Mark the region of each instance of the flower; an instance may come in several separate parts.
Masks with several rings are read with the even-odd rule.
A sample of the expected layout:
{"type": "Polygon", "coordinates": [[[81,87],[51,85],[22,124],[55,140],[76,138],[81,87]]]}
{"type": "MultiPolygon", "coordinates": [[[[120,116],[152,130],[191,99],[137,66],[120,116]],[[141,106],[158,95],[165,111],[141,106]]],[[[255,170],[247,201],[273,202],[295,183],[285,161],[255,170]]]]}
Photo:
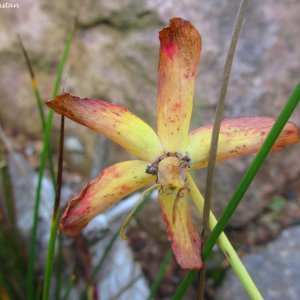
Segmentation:
{"type": "MultiPolygon", "coordinates": [[[[196,229],[191,221],[188,200],[189,188],[187,182],[187,174],[190,168],[195,169],[207,166],[212,130],[212,125],[202,127],[189,132],[190,119],[192,111],[195,75],[197,70],[201,48],[201,39],[200,35],[190,22],[177,18],[173,18],[168,27],[159,32],[160,44],[160,60],[158,74],[157,133],[149,126],[125,108],[119,105],[113,104],[100,100],[86,98],[82,99],[67,93],[48,101],[47,105],[58,113],[99,132],[121,145],[141,159],[121,162],[104,169],[97,177],[85,186],[79,195],[70,201],[61,221],[60,230],[70,235],[75,235],[94,217],[131,193],[151,183],[156,181],[159,186],[159,199],[164,220],[175,258],[180,266],[185,269],[199,269],[202,265],[200,252],[201,241],[196,229]]],[[[217,160],[221,161],[247,154],[257,152],[274,123],[274,119],[267,117],[240,117],[222,121],[220,133],[217,160]]],[[[299,140],[297,127],[289,121],[282,132],[272,150],[278,150],[290,143],[295,143],[299,140]]]]}

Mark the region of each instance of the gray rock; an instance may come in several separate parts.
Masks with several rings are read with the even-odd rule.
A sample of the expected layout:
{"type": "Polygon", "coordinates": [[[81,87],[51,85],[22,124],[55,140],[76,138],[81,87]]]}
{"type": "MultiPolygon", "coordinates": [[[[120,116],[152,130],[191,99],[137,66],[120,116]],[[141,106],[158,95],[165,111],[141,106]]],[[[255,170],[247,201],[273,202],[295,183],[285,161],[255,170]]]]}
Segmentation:
{"type": "MultiPolygon", "coordinates": [[[[278,239],[270,243],[265,247],[259,250],[257,253],[249,255],[243,258],[243,262],[245,265],[255,283],[262,294],[265,300],[277,300],[281,299],[290,300],[299,300],[300,288],[299,282],[300,274],[300,226],[284,230],[278,239]]],[[[242,300],[249,299],[241,284],[232,270],[230,270],[218,293],[216,300],[242,300]]]]}
{"type": "MultiPolygon", "coordinates": [[[[195,105],[192,127],[212,122],[219,91],[223,67],[235,17],[240,1],[217,1],[193,0],[179,1],[139,0],[93,1],[63,1],[27,0],[19,9],[1,10],[0,55],[0,121],[15,132],[22,132],[34,138],[41,138],[41,126],[36,126],[39,122],[38,111],[23,58],[16,43],[15,33],[20,33],[31,57],[43,99],[51,98],[52,88],[59,59],[63,49],[65,37],[72,26],[75,15],[79,14],[79,26],[66,66],[61,90],[72,92],[80,96],[107,99],[124,105],[155,127],[156,96],[157,92],[158,32],[173,16],[180,16],[190,20],[201,32],[203,39],[203,48],[199,73],[196,84],[195,105]]],[[[255,114],[273,116],[277,115],[300,77],[300,46],[298,37],[300,33],[300,2],[296,0],[281,2],[252,0],[250,4],[238,45],[229,88],[225,113],[226,117],[255,114]]],[[[300,144],[278,153],[272,154],[263,167],[230,225],[240,228],[260,214],[268,203],[268,197],[281,192],[288,181],[299,175],[299,165],[295,163],[299,155],[300,144]]],[[[67,119],[66,124],[66,137],[76,137],[82,147],[79,151],[69,151],[66,156],[68,166],[89,177],[96,155],[102,167],[131,157],[122,149],[106,139],[101,142],[101,150],[97,145],[97,134],[67,119]]],[[[215,212],[221,213],[252,157],[222,164],[216,173],[215,196],[215,212]]],[[[299,127],[300,110],[292,116],[299,127]]],[[[59,129],[58,118],[54,120],[55,132],[59,129]]],[[[198,181],[206,182],[200,175],[198,181]]]]}

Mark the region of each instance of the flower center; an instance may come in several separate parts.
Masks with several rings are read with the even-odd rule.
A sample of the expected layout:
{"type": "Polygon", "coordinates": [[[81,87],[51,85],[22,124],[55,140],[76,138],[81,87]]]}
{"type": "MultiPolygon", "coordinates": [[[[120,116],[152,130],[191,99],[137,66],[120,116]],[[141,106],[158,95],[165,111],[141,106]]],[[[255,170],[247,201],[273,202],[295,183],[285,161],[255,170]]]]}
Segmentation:
{"type": "Polygon", "coordinates": [[[160,156],[152,163],[146,168],[146,173],[158,176],[157,177],[157,183],[163,186],[168,187],[172,189],[177,188],[182,188],[186,182],[187,170],[191,165],[191,160],[188,155],[189,154],[184,155],[178,152],[166,152],[160,156]]]}

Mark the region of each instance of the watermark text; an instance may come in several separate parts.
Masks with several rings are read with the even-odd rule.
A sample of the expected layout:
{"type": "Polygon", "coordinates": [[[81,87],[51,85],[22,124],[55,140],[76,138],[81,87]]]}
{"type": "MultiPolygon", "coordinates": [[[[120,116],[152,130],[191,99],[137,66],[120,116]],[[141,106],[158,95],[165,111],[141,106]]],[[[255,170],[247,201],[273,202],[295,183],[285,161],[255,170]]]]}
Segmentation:
{"type": "Polygon", "coordinates": [[[0,2],[0,9],[11,9],[20,8],[20,4],[7,2],[0,2]]]}

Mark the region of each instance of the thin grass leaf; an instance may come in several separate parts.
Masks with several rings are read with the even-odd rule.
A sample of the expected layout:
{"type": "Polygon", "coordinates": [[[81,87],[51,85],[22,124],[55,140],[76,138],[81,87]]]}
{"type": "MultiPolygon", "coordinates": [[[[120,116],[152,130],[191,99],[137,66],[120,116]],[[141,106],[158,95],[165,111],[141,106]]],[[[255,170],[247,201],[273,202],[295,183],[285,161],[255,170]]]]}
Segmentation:
{"type": "Polygon", "coordinates": [[[49,299],[50,287],[52,275],[54,258],[55,246],[56,238],[59,225],[60,218],[60,214],[58,213],[57,212],[55,219],[52,221],[50,235],[48,247],[48,251],[46,259],[46,263],[44,281],[42,297],[43,300],[47,300],[49,299]]]}
{"type": "Polygon", "coordinates": [[[19,34],[17,35],[20,48],[25,59],[26,63],[31,79],[31,81],[34,92],[37,102],[37,104],[41,120],[43,128],[45,128],[46,123],[46,119],[45,114],[43,107],[43,104],[38,87],[37,82],[29,56],[27,51],[23,43],[20,35],[19,34]]]}
{"type": "MultiPolygon", "coordinates": [[[[51,132],[54,113],[51,109],[47,119],[45,130],[43,148],[40,160],[40,165],[38,173],[38,180],[36,190],[36,194],[34,207],[33,224],[32,228],[30,248],[29,255],[29,259],[27,279],[27,299],[33,299],[34,289],[34,266],[36,251],[36,241],[38,222],[38,216],[42,183],[42,181],[46,164],[47,155],[49,147],[50,136],[51,132]]],[[[63,68],[65,64],[73,38],[74,30],[68,35],[65,45],[64,51],[58,69],[57,75],[53,92],[53,98],[57,95],[59,88],[60,83],[62,76],[63,68]]]]}
{"type": "Polygon", "coordinates": [[[88,287],[89,286],[95,282],[97,275],[103,266],[105,260],[109,254],[109,253],[118,237],[119,237],[119,231],[117,231],[113,236],[107,245],[102,256],[101,257],[99,261],[96,265],[87,283],[88,287]]]}
{"type": "MultiPolygon", "coordinates": [[[[222,223],[218,222],[215,227],[203,249],[203,254],[204,260],[209,255],[221,233],[224,229],[235,210],[261,166],[286,123],[299,103],[300,99],[300,83],[298,83],[288,100],[285,106],[278,117],[264,143],[246,172],[234,193],[221,218],[223,217],[222,223]]],[[[175,294],[172,299],[177,300],[181,299],[193,281],[197,274],[197,271],[192,270],[192,271],[187,272],[184,278],[177,289],[175,294]]]]}
{"type": "MultiPolygon", "coordinates": [[[[4,267],[0,267],[0,289],[1,289],[5,290],[2,292],[5,293],[9,298],[10,299],[16,299],[16,296],[14,291],[11,286],[12,285],[8,282],[8,278],[3,274],[7,274],[7,271],[2,268],[4,267]]],[[[2,299],[1,296],[0,299],[2,299]]]]}
{"type": "Polygon", "coordinates": [[[120,299],[120,296],[135,284],[141,277],[141,275],[139,275],[136,277],[124,287],[120,290],[117,294],[110,298],[110,300],[116,300],[120,299]]]}
{"type": "Polygon", "coordinates": [[[3,274],[5,274],[4,283],[9,284],[9,288],[5,287],[15,293],[14,299],[20,299],[23,297],[23,293],[25,286],[24,274],[26,271],[26,256],[24,242],[16,225],[15,203],[12,186],[8,163],[7,154],[0,143],[0,222],[0,264],[3,274]]]}
{"type": "MultiPolygon", "coordinates": [[[[247,8],[248,4],[248,0],[243,0],[240,5],[235,22],[230,44],[225,63],[221,88],[218,102],[216,110],[216,114],[212,133],[208,164],[206,182],[204,210],[203,211],[203,227],[202,238],[204,245],[208,237],[209,232],[209,228],[208,224],[209,220],[209,216],[212,204],[212,194],[214,177],[218,146],[219,136],[224,109],[228,86],[231,73],[232,65],[236,47],[239,38],[242,25],[247,8]]],[[[200,272],[198,284],[198,299],[200,300],[204,299],[205,287],[205,282],[206,266],[204,262],[203,268],[198,272],[200,272]]]]}
{"type": "Polygon", "coordinates": [[[160,285],[162,280],[164,277],[168,267],[170,264],[172,257],[172,251],[169,249],[166,254],[163,260],[160,265],[159,269],[154,281],[151,286],[150,289],[150,293],[148,297],[147,296],[147,300],[149,300],[153,299],[160,285]]]}
{"type": "Polygon", "coordinates": [[[228,204],[218,222],[207,242],[204,246],[203,251],[205,255],[210,253],[220,234],[224,230],[230,219],[233,214],[237,208],[243,197],[250,185],[266,158],[281,132],[299,103],[300,99],[300,83],[298,83],[281,112],[268,135],[262,146],[260,150],[257,154],[240,182],[228,204]]]}
{"type": "Polygon", "coordinates": [[[3,196],[3,204],[5,207],[6,212],[11,228],[15,228],[16,230],[16,220],[15,205],[15,201],[12,189],[9,171],[7,162],[5,152],[1,144],[0,146],[0,163],[2,164],[0,167],[0,183],[2,188],[3,196]]]}
{"type": "Polygon", "coordinates": [[[62,245],[62,235],[63,234],[59,233],[58,238],[58,247],[56,263],[56,269],[55,267],[56,273],[56,283],[55,288],[54,299],[60,299],[60,295],[62,283],[63,264],[62,245]]]}
{"type": "Polygon", "coordinates": [[[71,276],[66,288],[65,293],[62,298],[62,300],[67,300],[72,289],[74,285],[76,278],[76,277],[77,276],[73,275],[71,276]]]}
{"type": "Polygon", "coordinates": [[[15,239],[12,231],[1,224],[0,225],[0,272],[3,277],[1,280],[4,284],[4,286],[8,293],[15,295],[12,299],[22,299],[25,282],[23,277],[25,266],[25,260],[22,260],[22,256],[20,254],[21,251],[18,247],[20,246],[16,243],[19,242],[15,239]]]}
{"type": "Polygon", "coordinates": [[[59,224],[60,218],[59,208],[61,196],[62,179],[63,165],[63,159],[64,137],[64,116],[61,116],[60,138],[59,149],[59,156],[58,165],[57,178],[56,193],[54,206],[53,211],[52,223],[49,242],[48,247],[48,251],[46,261],[45,275],[44,282],[43,293],[42,300],[48,300],[49,296],[51,280],[53,270],[53,266],[55,247],[57,232],[59,224]]]}
{"type": "MultiPolygon", "coordinates": [[[[96,265],[93,271],[91,276],[87,282],[87,285],[86,290],[83,294],[87,294],[87,292],[92,283],[95,282],[97,275],[100,271],[104,264],[105,260],[107,257],[114,244],[118,237],[120,233],[118,230],[113,236],[106,247],[103,254],[96,265]]],[[[137,207],[133,214],[131,215],[131,219],[135,217],[145,204],[150,198],[153,192],[152,190],[149,194],[148,193],[137,207]]]]}
{"type": "MultiPolygon", "coordinates": [[[[68,34],[65,44],[64,50],[58,67],[57,74],[53,90],[52,97],[53,98],[55,98],[58,94],[62,77],[65,64],[69,54],[70,47],[72,43],[76,29],[76,19],[75,22],[73,30],[68,34]]],[[[49,112],[53,112],[52,110],[49,112]]]]}
{"type": "MultiPolygon", "coordinates": [[[[39,90],[35,74],[28,54],[25,47],[23,43],[20,35],[18,35],[19,44],[22,52],[25,59],[28,70],[31,78],[31,82],[35,96],[37,105],[38,107],[40,117],[42,124],[43,132],[45,135],[46,124],[46,120],[45,113],[43,108],[43,104],[39,90]]],[[[48,156],[49,166],[51,178],[55,190],[56,181],[55,176],[54,165],[52,155],[51,145],[49,143],[48,156]]]]}

